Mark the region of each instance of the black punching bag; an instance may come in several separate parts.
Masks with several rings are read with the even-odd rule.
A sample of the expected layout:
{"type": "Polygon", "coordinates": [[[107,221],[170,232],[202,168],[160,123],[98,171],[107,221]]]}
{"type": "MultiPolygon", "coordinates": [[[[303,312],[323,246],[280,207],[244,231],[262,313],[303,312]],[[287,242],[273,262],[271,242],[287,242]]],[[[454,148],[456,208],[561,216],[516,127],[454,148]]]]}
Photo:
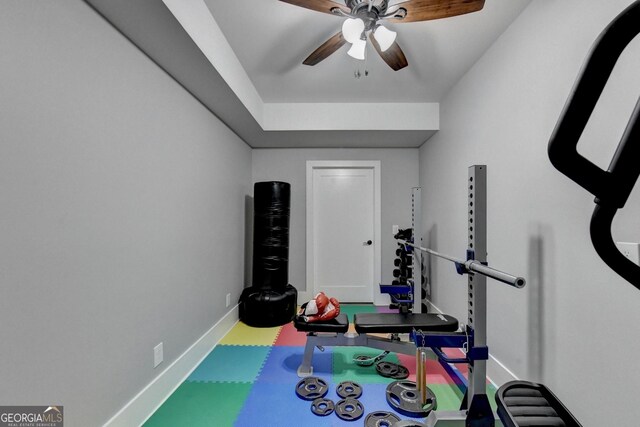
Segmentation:
{"type": "Polygon", "coordinates": [[[253,287],[265,290],[274,290],[283,291],[288,283],[289,220],[290,204],[290,184],[281,182],[259,182],[254,185],[254,215],[253,266],[253,287]]]}
{"type": "Polygon", "coordinates": [[[254,228],[253,251],[253,279],[251,287],[244,289],[240,301],[240,319],[249,326],[268,327],[284,325],[292,320],[295,315],[297,304],[297,291],[288,281],[289,227],[290,197],[290,184],[282,182],[259,182],[254,185],[254,228]]]}

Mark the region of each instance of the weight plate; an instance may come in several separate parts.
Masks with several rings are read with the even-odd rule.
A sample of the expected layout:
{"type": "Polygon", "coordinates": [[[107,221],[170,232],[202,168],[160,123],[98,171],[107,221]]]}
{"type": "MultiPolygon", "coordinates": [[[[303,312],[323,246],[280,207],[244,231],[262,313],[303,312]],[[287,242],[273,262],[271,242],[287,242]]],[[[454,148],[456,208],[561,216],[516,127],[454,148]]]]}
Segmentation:
{"type": "Polygon", "coordinates": [[[345,381],[338,384],[336,390],[337,394],[342,398],[351,398],[358,399],[362,394],[362,387],[358,384],[354,382],[349,381],[345,381]]]}
{"type": "Polygon", "coordinates": [[[376,370],[380,375],[384,377],[391,378],[398,373],[400,365],[390,362],[382,361],[376,364],[376,370]]]}
{"type": "Polygon", "coordinates": [[[437,404],[435,394],[427,387],[427,393],[426,402],[423,406],[415,382],[401,380],[390,383],[387,387],[386,392],[386,400],[393,409],[406,416],[417,418],[426,417],[431,411],[436,409],[437,404]]]}
{"type": "Polygon", "coordinates": [[[357,365],[366,367],[371,366],[376,363],[380,361],[390,353],[389,351],[384,351],[378,355],[374,357],[374,356],[361,355],[355,356],[353,360],[357,365]]]}
{"type": "Polygon", "coordinates": [[[348,421],[354,421],[358,419],[363,415],[364,411],[364,407],[361,402],[356,399],[350,398],[346,398],[336,403],[335,408],[335,412],[338,417],[343,420],[348,421]]]}
{"type": "Polygon", "coordinates": [[[427,427],[426,424],[421,423],[417,421],[411,420],[403,420],[391,425],[391,427],[427,427]]]}
{"type": "Polygon", "coordinates": [[[365,419],[364,427],[389,427],[393,426],[396,422],[401,421],[399,417],[392,413],[383,411],[379,411],[368,414],[365,419]]]}
{"type": "Polygon", "coordinates": [[[400,380],[408,378],[409,374],[409,370],[407,368],[402,365],[396,365],[398,366],[398,370],[396,374],[392,375],[391,378],[400,380]]]}
{"type": "Polygon", "coordinates": [[[296,393],[298,397],[304,400],[314,400],[320,397],[324,397],[328,391],[328,386],[326,382],[320,378],[316,377],[307,377],[297,383],[296,388],[296,393]]]}
{"type": "Polygon", "coordinates": [[[312,402],[311,407],[311,412],[319,416],[325,416],[330,415],[334,411],[335,407],[333,400],[322,398],[317,398],[312,402]]]}
{"type": "Polygon", "coordinates": [[[375,359],[369,356],[363,355],[359,355],[353,358],[354,362],[360,366],[370,366],[374,364],[375,359]]]}

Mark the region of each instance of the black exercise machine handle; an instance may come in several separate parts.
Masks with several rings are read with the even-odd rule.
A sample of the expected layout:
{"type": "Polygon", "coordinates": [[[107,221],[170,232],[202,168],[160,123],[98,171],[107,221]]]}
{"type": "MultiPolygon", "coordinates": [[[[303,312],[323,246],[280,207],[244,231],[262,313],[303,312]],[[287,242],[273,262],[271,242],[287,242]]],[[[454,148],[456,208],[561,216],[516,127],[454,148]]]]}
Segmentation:
{"type": "Polygon", "coordinates": [[[551,162],[556,168],[595,196],[596,207],[592,217],[590,230],[593,244],[598,254],[611,268],[640,290],[640,267],[623,256],[616,247],[611,234],[611,225],[617,210],[623,208],[640,174],[640,98],[638,101],[607,171],[601,169],[577,152],[577,145],[582,134],[619,57],[627,46],[640,32],[640,0],[637,0],[614,19],[612,23],[603,31],[594,45],[580,73],[549,142],[548,152],[551,162]]]}

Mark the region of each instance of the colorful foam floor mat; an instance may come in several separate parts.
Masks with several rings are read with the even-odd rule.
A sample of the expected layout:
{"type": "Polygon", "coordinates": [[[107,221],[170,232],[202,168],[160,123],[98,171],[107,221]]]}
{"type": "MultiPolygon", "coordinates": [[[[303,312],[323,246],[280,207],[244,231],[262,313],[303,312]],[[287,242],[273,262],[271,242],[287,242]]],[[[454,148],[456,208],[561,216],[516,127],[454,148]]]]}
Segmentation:
{"type": "MultiPolygon", "coordinates": [[[[241,427],[362,426],[366,415],[375,411],[393,412],[401,419],[410,419],[394,411],[386,401],[386,387],[393,379],[385,378],[376,373],[375,366],[363,367],[352,362],[356,355],[377,356],[381,351],[364,347],[328,347],[322,352],[316,349],[313,359],[314,375],[326,381],[330,387],[327,397],[335,402],[340,401],[335,389],[341,381],[352,381],[362,385],[363,393],[359,399],[364,407],[364,416],[356,421],[341,420],[335,413],[323,417],[313,414],[310,409],[311,402],[300,399],[294,391],[299,380],[296,371],[302,360],[306,338],[304,333],[297,332],[292,323],[276,328],[252,328],[239,321],[190,375],[145,423],[145,427],[205,426],[212,427],[236,426],[241,427]]],[[[429,388],[436,394],[438,410],[458,410],[463,396],[466,369],[456,369],[438,362],[435,358],[427,361],[427,380],[429,388]]],[[[415,356],[390,353],[384,360],[404,365],[411,372],[408,380],[415,381],[415,356]]],[[[387,308],[368,305],[352,305],[342,304],[341,309],[353,322],[353,314],[359,312],[389,312],[387,308]]],[[[494,402],[495,388],[488,384],[489,402],[494,402]]]]}

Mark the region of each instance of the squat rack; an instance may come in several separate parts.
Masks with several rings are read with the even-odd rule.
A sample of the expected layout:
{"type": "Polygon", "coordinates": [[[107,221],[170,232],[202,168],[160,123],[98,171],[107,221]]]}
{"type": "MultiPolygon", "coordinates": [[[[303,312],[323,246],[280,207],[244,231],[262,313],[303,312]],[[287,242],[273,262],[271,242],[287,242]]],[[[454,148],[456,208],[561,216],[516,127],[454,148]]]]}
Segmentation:
{"type": "Polygon", "coordinates": [[[444,363],[467,363],[469,368],[467,389],[459,411],[431,411],[426,421],[428,426],[433,427],[441,420],[444,424],[463,425],[471,427],[494,427],[495,419],[486,394],[486,362],[489,357],[487,342],[487,297],[486,278],[490,277],[519,289],[524,287],[526,283],[525,279],[487,266],[487,253],[486,226],[487,212],[487,165],[474,165],[469,168],[467,185],[468,189],[468,247],[465,261],[422,247],[421,218],[421,190],[415,187],[412,192],[412,220],[414,243],[401,240],[398,242],[412,247],[414,271],[421,271],[421,251],[454,263],[459,274],[467,274],[468,300],[467,323],[461,332],[449,333],[438,333],[414,331],[413,338],[418,349],[417,360],[417,371],[423,378],[416,378],[421,397],[426,395],[426,374],[422,366],[423,354],[430,348],[444,363]],[[463,348],[466,354],[464,358],[452,358],[443,353],[442,348],[463,348]]]}

